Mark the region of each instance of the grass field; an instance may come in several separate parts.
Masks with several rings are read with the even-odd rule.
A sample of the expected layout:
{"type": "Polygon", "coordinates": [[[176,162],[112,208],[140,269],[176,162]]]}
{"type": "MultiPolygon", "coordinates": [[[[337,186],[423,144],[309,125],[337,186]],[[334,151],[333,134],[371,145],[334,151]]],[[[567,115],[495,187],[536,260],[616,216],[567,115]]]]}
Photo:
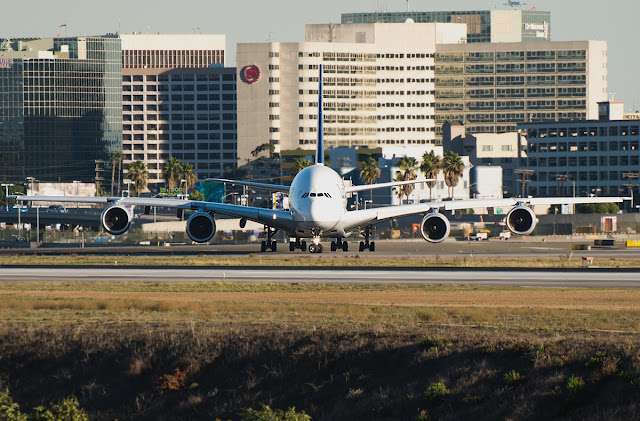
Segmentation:
{"type": "Polygon", "coordinates": [[[140,283],[136,282],[3,282],[0,288],[0,389],[7,389],[24,410],[74,395],[92,419],[243,419],[242,410],[267,404],[275,408],[304,410],[315,420],[358,419],[385,420],[408,419],[639,419],[640,408],[640,290],[477,287],[461,286],[262,284],[211,282],[140,283]]]}
{"type": "MultiPolygon", "coordinates": [[[[210,266],[264,266],[277,267],[281,266],[296,267],[422,267],[501,267],[534,268],[575,268],[583,266],[582,260],[568,253],[557,257],[550,256],[526,257],[488,257],[480,255],[465,255],[458,257],[443,257],[436,255],[432,257],[422,257],[406,256],[402,258],[369,256],[365,257],[352,256],[311,255],[307,254],[284,257],[279,255],[255,254],[244,256],[209,256],[205,255],[193,256],[176,255],[171,257],[150,255],[144,256],[112,255],[107,256],[93,255],[78,255],[74,254],[58,256],[38,255],[24,255],[0,256],[0,265],[36,265],[49,266],[72,265],[83,266],[94,265],[117,266],[166,266],[169,262],[171,266],[205,267],[210,266]]],[[[603,257],[597,259],[597,266],[608,268],[640,268],[640,259],[621,257],[603,257]]]]}

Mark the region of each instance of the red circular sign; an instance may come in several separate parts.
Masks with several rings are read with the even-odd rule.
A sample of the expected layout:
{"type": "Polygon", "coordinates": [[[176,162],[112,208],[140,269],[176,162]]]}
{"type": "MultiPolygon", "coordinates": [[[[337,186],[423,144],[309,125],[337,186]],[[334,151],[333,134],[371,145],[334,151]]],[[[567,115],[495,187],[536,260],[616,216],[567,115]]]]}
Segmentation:
{"type": "Polygon", "coordinates": [[[246,83],[250,84],[254,83],[258,81],[260,77],[260,71],[257,65],[247,65],[242,68],[240,72],[240,76],[242,81],[246,83]]]}

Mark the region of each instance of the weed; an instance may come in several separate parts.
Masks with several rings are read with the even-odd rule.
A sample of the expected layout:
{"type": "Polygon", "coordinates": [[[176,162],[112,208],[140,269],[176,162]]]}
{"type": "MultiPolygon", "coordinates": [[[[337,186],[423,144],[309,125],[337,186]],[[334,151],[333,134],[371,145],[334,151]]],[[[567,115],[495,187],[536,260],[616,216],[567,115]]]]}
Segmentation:
{"type": "Polygon", "coordinates": [[[514,370],[511,370],[505,374],[504,379],[506,387],[510,388],[514,388],[515,387],[524,381],[524,379],[522,375],[514,370]]]}
{"type": "Polygon", "coordinates": [[[435,352],[437,353],[439,349],[451,345],[451,341],[447,338],[438,339],[429,335],[424,335],[421,342],[423,346],[427,351],[431,352],[435,352]]]}
{"type": "Polygon", "coordinates": [[[160,379],[155,382],[156,390],[162,393],[169,391],[176,391],[181,389],[186,386],[186,372],[182,371],[178,368],[176,368],[173,374],[166,374],[160,377],[160,379]]]}
{"type": "Polygon", "coordinates": [[[571,375],[571,377],[567,380],[566,385],[566,389],[568,394],[568,398],[572,401],[576,400],[584,388],[585,383],[582,377],[576,377],[575,375],[571,375]]]}
{"type": "Polygon", "coordinates": [[[424,393],[425,398],[434,404],[438,405],[442,403],[447,397],[450,393],[445,384],[441,382],[435,382],[428,387],[424,393]]]}
{"type": "Polygon", "coordinates": [[[243,411],[241,420],[244,421],[311,421],[311,417],[304,412],[297,412],[293,406],[286,411],[276,409],[272,409],[267,405],[263,405],[261,409],[257,411],[250,408],[243,411]]]}
{"type": "Polygon", "coordinates": [[[483,399],[482,396],[476,395],[468,395],[463,398],[463,402],[466,404],[471,405],[477,405],[481,403],[483,399]]]}
{"type": "Polygon", "coordinates": [[[415,421],[431,421],[431,417],[428,413],[427,410],[420,410],[420,411],[416,417],[415,416],[415,421]]]}
{"type": "Polygon", "coordinates": [[[86,412],[79,407],[79,403],[76,397],[70,396],[57,403],[49,404],[47,407],[42,405],[35,408],[31,414],[22,413],[19,408],[18,404],[14,402],[9,393],[8,388],[4,392],[0,392],[0,420],[7,421],[26,421],[30,420],[39,421],[88,421],[88,416],[86,412]]]}

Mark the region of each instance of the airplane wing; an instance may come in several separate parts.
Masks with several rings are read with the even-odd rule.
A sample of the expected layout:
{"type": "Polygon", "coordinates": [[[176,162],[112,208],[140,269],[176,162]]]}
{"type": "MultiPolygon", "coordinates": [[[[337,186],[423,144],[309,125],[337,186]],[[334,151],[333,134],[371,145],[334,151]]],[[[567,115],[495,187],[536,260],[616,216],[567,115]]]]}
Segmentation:
{"type": "Polygon", "coordinates": [[[116,204],[126,206],[159,207],[189,210],[202,210],[229,216],[242,218],[287,231],[291,231],[292,227],[292,218],[291,213],[287,211],[253,207],[201,201],[194,201],[181,199],[161,198],[119,197],[82,197],[60,196],[13,196],[20,201],[43,202],[61,202],[107,204],[116,204]]]}
{"type": "Polygon", "coordinates": [[[228,184],[237,185],[241,185],[273,191],[285,192],[289,192],[290,186],[271,184],[260,183],[227,179],[208,178],[204,181],[216,182],[220,182],[228,184]]]}
{"type": "Polygon", "coordinates": [[[346,187],[345,190],[346,193],[351,193],[355,192],[366,191],[375,189],[392,187],[404,185],[422,183],[430,181],[436,181],[433,179],[423,179],[419,180],[415,180],[392,182],[380,183],[360,185],[346,187]]]}
{"type": "Polygon", "coordinates": [[[599,203],[618,203],[631,198],[617,197],[547,197],[543,198],[515,198],[493,199],[476,199],[445,201],[438,201],[404,205],[387,206],[347,212],[344,217],[344,227],[346,231],[396,218],[426,213],[430,211],[453,211],[465,209],[485,207],[512,207],[518,205],[545,205],[568,204],[599,203]]]}

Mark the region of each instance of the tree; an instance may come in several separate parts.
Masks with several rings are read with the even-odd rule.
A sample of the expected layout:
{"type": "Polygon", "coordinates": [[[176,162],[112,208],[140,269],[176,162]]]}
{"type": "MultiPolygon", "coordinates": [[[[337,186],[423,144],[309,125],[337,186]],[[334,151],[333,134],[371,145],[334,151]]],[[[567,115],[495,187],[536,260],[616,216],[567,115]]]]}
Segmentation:
{"type": "Polygon", "coordinates": [[[183,174],[183,165],[180,160],[174,157],[171,157],[164,166],[163,171],[163,176],[165,179],[167,186],[169,192],[173,191],[178,184],[179,184],[183,174]]]}
{"type": "Polygon", "coordinates": [[[442,165],[442,169],[445,179],[445,183],[449,189],[449,197],[453,198],[453,188],[458,184],[460,179],[463,174],[464,170],[464,164],[462,160],[458,154],[452,151],[450,151],[445,153],[443,158],[442,165]]]}
{"type": "Polygon", "coordinates": [[[112,169],[111,192],[111,196],[115,195],[114,194],[115,176],[116,162],[118,162],[118,185],[117,194],[120,195],[121,167],[122,160],[126,157],[122,151],[116,151],[111,153],[109,157],[112,161],[112,169]]]}
{"type": "Polygon", "coordinates": [[[189,163],[184,163],[186,164],[182,164],[182,169],[181,180],[183,179],[187,182],[183,193],[186,194],[190,187],[194,185],[197,180],[197,175],[193,171],[193,165],[189,163]]]}
{"type": "Polygon", "coordinates": [[[269,155],[269,158],[272,158],[275,151],[275,145],[274,145],[270,143],[265,143],[258,146],[251,152],[252,156],[256,157],[257,158],[259,154],[265,151],[267,151],[269,155]]]}
{"type": "MultiPolygon", "coordinates": [[[[381,173],[378,162],[375,158],[370,156],[362,163],[362,168],[360,174],[360,179],[366,183],[370,185],[372,184],[380,177],[381,173]]],[[[373,190],[370,190],[370,199],[372,202],[372,194],[373,190]]]]}
{"type": "Polygon", "coordinates": [[[295,160],[293,164],[292,171],[292,175],[294,176],[298,174],[301,170],[313,164],[309,161],[304,156],[295,160]]]}
{"type": "Polygon", "coordinates": [[[432,201],[432,190],[436,185],[436,179],[442,167],[442,159],[432,151],[423,153],[422,162],[420,166],[420,170],[424,173],[427,179],[433,179],[433,181],[429,181],[426,183],[430,191],[430,195],[429,200],[432,201]]]}
{"type": "MultiPolygon", "coordinates": [[[[417,177],[416,170],[419,164],[417,160],[412,157],[405,156],[398,161],[398,166],[401,170],[396,172],[395,181],[406,181],[415,180],[417,177]]],[[[401,204],[403,196],[406,196],[408,201],[409,196],[414,190],[416,184],[407,184],[402,186],[398,186],[398,194],[401,204]]]]}
{"type": "Polygon", "coordinates": [[[205,201],[205,199],[204,194],[199,190],[195,189],[190,192],[189,197],[190,200],[199,201],[205,201]]]}
{"type": "Polygon", "coordinates": [[[141,192],[146,188],[149,177],[149,173],[144,162],[140,160],[132,162],[129,166],[128,173],[130,179],[134,185],[134,190],[139,198],[141,192]]]}

